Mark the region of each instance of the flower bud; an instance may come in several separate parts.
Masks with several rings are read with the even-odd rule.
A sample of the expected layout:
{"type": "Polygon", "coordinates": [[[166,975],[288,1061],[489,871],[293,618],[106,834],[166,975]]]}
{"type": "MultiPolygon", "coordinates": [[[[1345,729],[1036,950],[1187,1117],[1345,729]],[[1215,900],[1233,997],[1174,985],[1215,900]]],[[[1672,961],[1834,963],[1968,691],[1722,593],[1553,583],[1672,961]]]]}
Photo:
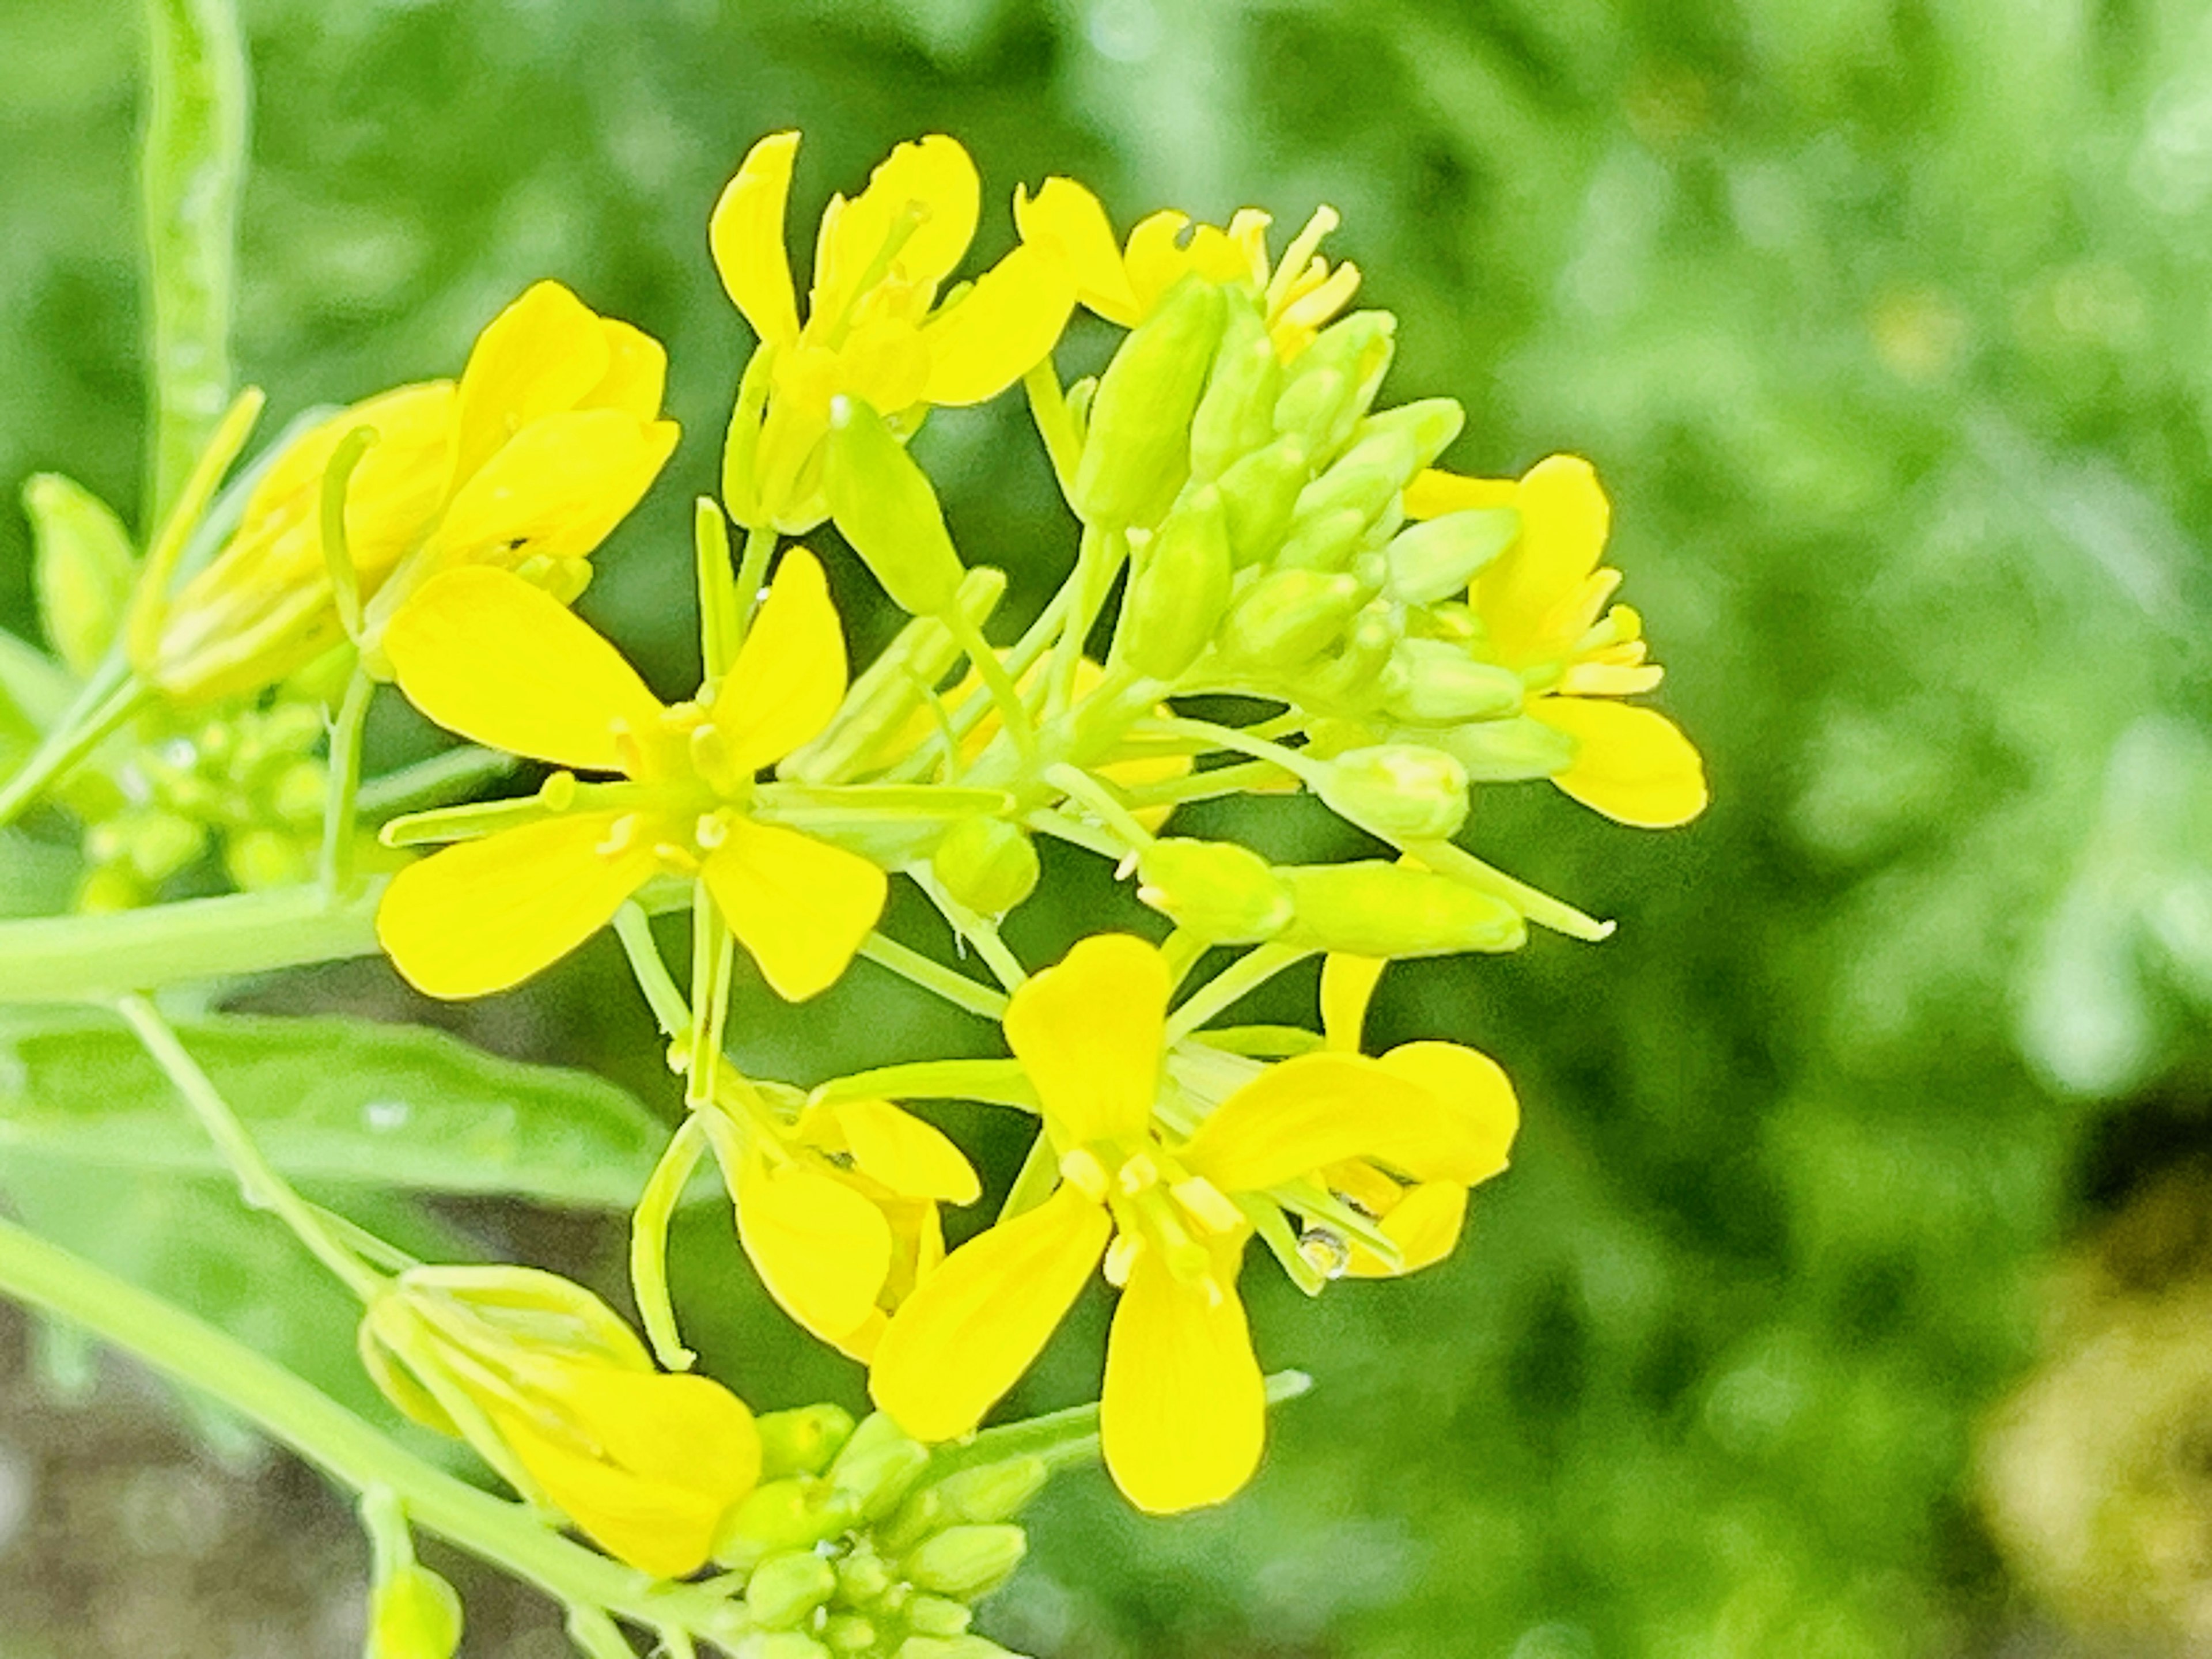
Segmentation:
{"type": "Polygon", "coordinates": [[[1257,305],[1250,295],[1233,289],[1227,294],[1225,325],[1206,386],[1192,421],[1190,441],[1191,475],[1200,483],[1211,482],[1240,458],[1268,443],[1273,437],[1273,413],[1282,377],[1281,363],[1257,305]]]}
{"type": "Polygon", "coordinates": [[[863,1539],[848,1553],[836,1562],[840,1599],[847,1604],[862,1607],[872,1606],[886,1596],[897,1583],[879,1554],[863,1539]]]}
{"type": "Polygon", "coordinates": [[[1431,872],[1380,860],[1364,860],[1345,864],[1281,868],[1276,872],[1292,896],[1296,917],[1284,936],[1287,942],[1314,950],[1382,958],[1517,949],[1526,939],[1526,924],[1520,914],[1504,900],[1431,872]]]}
{"type": "Polygon", "coordinates": [[[1298,437],[1314,459],[1326,464],[1344,446],[1374,398],[1393,356],[1395,320],[1387,313],[1369,310],[1347,316],[1323,331],[1293,365],[1275,408],[1273,423],[1277,434],[1298,437]]]}
{"type": "Polygon", "coordinates": [[[1300,493],[1293,520],[1300,525],[1313,518],[1349,511],[1356,515],[1363,527],[1377,517],[1419,471],[1414,437],[1401,430],[1390,429],[1360,439],[1300,493]]]}
{"type": "Polygon", "coordinates": [[[917,1636],[946,1638],[965,1635],[973,1621],[973,1612],[966,1603],[951,1598],[931,1595],[922,1595],[913,1596],[901,1611],[908,1628],[917,1636]]]}
{"type": "Polygon", "coordinates": [[[969,1602],[981,1597],[1009,1578],[1026,1553],[1026,1536],[1021,1527],[1004,1523],[954,1526],[931,1537],[908,1555],[902,1566],[906,1577],[917,1587],[969,1602]]]}
{"type": "Polygon", "coordinates": [[[1263,859],[1244,848],[1230,842],[1172,837],[1155,842],[1140,854],[1139,898],[1201,939],[1218,944],[1256,944],[1273,937],[1291,920],[1291,896],[1263,859]]]}
{"type": "Polygon", "coordinates": [[[773,1554],[758,1563],[746,1581],[745,1602],[753,1618],[765,1629],[789,1629],[830,1599],[836,1588],[836,1577],[831,1564],[809,1548],[773,1554]]]}
{"type": "Polygon", "coordinates": [[[1502,719],[1522,712],[1525,686],[1517,673],[1497,665],[1478,661],[1459,647],[1438,640],[1407,639],[1399,642],[1385,671],[1383,707],[1395,717],[1416,723],[1449,725],[1502,719]]]}
{"type": "Polygon", "coordinates": [[[1426,520],[1402,531],[1382,550],[1389,573],[1385,586],[1393,597],[1409,604],[1428,604],[1463,593],[1473,578],[1514,542],[1520,531],[1519,514],[1514,508],[1470,508],[1426,520]]]}
{"type": "Polygon", "coordinates": [[[1232,559],[1238,568],[1272,561],[1290,529],[1298,495],[1311,477],[1306,450],[1299,440],[1285,437],[1243,458],[1221,475],[1217,483],[1224,507],[1232,559]]]}
{"type": "Polygon", "coordinates": [[[766,1413],[755,1419],[762,1446],[763,1479],[772,1481],[795,1474],[815,1474],[825,1468],[852,1433],[855,1423],[850,1413],[836,1404],[825,1403],[766,1413]]]}
{"type": "Polygon", "coordinates": [[[289,885],[307,878],[314,862],[309,844],[278,830],[258,827],[228,836],[223,845],[224,869],[235,886],[244,892],[258,892],[289,885]]]}
{"type": "Polygon", "coordinates": [[[1336,639],[1365,598],[1357,580],[1349,574],[1295,569],[1265,572],[1235,600],[1218,632],[1224,654],[1243,662],[1282,670],[1296,667],[1336,639]]]}
{"type": "Polygon", "coordinates": [[[462,1605],[453,1586],[438,1575],[410,1561],[378,1579],[371,1593],[366,1659],[452,1659],[459,1644],[464,1626],[462,1605]]]}
{"type": "Polygon", "coordinates": [[[830,1659],[830,1650],[811,1637],[796,1631],[756,1632],[740,1638],[731,1650],[737,1659],[830,1659]]]}
{"type": "Polygon", "coordinates": [[[1233,572],[1226,516],[1218,491],[1206,485],[1190,495],[1164,520],[1131,579],[1115,635],[1115,649],[1128,665],[1147,677],[1171,680],[1182,673],[1209,644],[1230,600],[1233,572]]]}
{"type": "Polygon", "coordinates": [[[930,481],[868,403],[842,395],[831,400],[823,488],[833,520],[895,603],[913,615],[938,615],[953,603],[964,574],[930,481]]]}
{"type": "Polygon", "coordinates": [[[1352,440],[1356,446],[1383,433],[1404,434],[1413,443],[1413,469],[1403,483],[1408,485],[1416,473],[1431,465],[1463,429],[1465,412],[1455,398],[1435,398],[1419,400],[1368,416],[1355,430],[1352,440]]]}
{"type": "Polygon", "coordinates": [[[1311,787],[1330,809],[1373,833],[1392,839],[1442,839],[1453,835],[1464,822],[1468,810],[1467,774],[1457,760],[1437,749],[1407,744],[1386,744],[1344,754],[1330,764],[1311,787]]]}
{"type": "Polygon", "coordinates": [[[1460,761],[1472,781],[1505,782],[1552,776],[1566,769],[1575,760],[1575,740],[1559,729],[1525,715],[1517,718],[1473,723],[1440,732],[1422,735],[1460,761]]]}
{"type": "Polygon", "coordinates": [[[859,1521],[866,1522],[889,1514],[908,1492],[929,1462],[928,1448],[906,1436],[886,1413],[877,1412],[863,1420],[837,1456],[826,1476],[836,1492],[851,1502],[859,1521]]]}
{"type": "Polygon", "coordinates": [[[821,1640],[834,1652],[840,1654],[865,1654],[876,1647],[878,1639],[875,1626],[866,1618],[852,1613],[838,1613],[828,1618],[820,1632],[821,1640]]]}
{"type": "Polygon", "coordinates": [[[138,570],[129,535],[119,519],[103,501],[67,477],[40,473],[29,478],[23,489],[23,505],[33,533],[35,582],[40,623],[57,655],[76,676],[84,677],[100,661],[118,634],[138,570]]]}
{"type": "Polygon", "coordinates": [[[789,1477],[762,1483],[724,1516],[714,1538],[713,1557],[720,1565],[734,1571],[746,1571],[775,1553],[808,1547],[850,1527],[855,1520],[854,1505],[822,1483],[802,1477],[789,1477]]]}
{"type": "Polygon", "coordinates": [[[990,1523],[1010,1520],[1041,1491],[1049,1478],[1050,1466],[1041,1457],[1027,1456],[987,1464],[955,1474],[930,1489],[941,1495],[946,1513],[957,1521],[972,1523],[990,1523]]]}
{"type": "Polygon", "coordinates": [[[1086,524],[1105,528],[1152,527],[1167,510],[1188,477],[1190,427],[1224,325],[1224,301],[1220,287],[1195,277],[1186,277],[1122,343],[1102,378],[1090,411],[1089,430],[1073,491],[1073,506],[1086,524]]]}
{"type": "Polygon", "coordinates": [[[970,1634],[948,1638],[917,1635],[908,1638],[896,1650],[893,1659],[1017,1659],[1016,1656],[985,1638],[970,1634]]]}
{"type": "Polygon", "coordinates": [[[1040,877],[1039,860],[1030,834],[1019,826],[998,817],[972,817],[957,822],[945,834],[931,858],[931,868],[947,892],[962,904],[986,916],[999,917],[1024,900],[1035,890],[1040,877]]]}
{"type": "MultiPolygon", "coordinates": [[[[1401,637],[1400,619],[1390,606],[1371,602],[1356,617],[1339,647],[1323,659],[1320,665],[1300,675],[1300,690],[1312,706],[1349,703],[1362,709],[1375,703],[1380,677],[1401,637]]],[[[1313,728],[1310,728],[1307,754],[1314,754],[1313,728]]]]}

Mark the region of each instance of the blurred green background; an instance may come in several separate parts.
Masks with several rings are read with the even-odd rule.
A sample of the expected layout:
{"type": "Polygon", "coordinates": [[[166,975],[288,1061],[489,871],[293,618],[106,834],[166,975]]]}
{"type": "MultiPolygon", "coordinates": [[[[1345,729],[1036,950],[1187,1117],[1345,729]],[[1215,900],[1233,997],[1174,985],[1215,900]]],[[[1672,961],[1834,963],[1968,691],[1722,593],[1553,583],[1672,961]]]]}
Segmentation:
{"type": "MultiPolygon", "coordinates": [[[[1695,827],[1662,836],[1610,826],[1536,785],[1484,794],[1473,836],[1485,855],[1624,926],[1601,948],[1540,935],[1521,956],[1394,969],[1371,1033],[1476,1041],[1516,1076],[1528,1127],[1455,1261],[1402,1285],[1344,1285],[1310,1306],[1265,1267],[1249,1276],[1263,1359],[1315,1374],[1254,1488],[1219,1513],[1164,1523],[1131,1516],[1097,1475],[1063,1481],[1036,1511],[1033,1561],[985,1627],[1047,1656],[2011,1656],[2212,1651],[2212,1316],[2204,1303],[2212,990],[2212,590],[2199,533],[2212,515],[2212,8],[2186,0],[1519,0],[1443,5],[1407,0],[767,0],[248,2],[258,88],[237,352],[279,416],[457,368],[477,327],[531,280],[550,274],[667,341],[684,442],[661,489],[606,550],[584,606],[674,692],[693,672],[687,498],[713,483],[720,421],[746,340],[703,258],[706,210],[753,137],[802,126],[798,220],[917,131],[957,134],[986,174],[985,256],[1006,245],[1013,185],[1073,172],[1127,224],[1162,204],[1217,220],[1249,202],[1293,226],[1323,199],[1346,214],[1332,247],[1403,322],[1393,396],[1457,395],[1471,415],[1452,465],[1502,473],[1564,448],[1594,459],[1616,501],[1614,556],[1670,675],[1662,698],[1708,755],[1716,805],[1695,827]]],[[[79,1355],[8,1324],[0,1357],[0,1655],[345,1652],[362,1568],[339,1506],[228,1434],[192,1436],[127,1375],[57,1405],[79,1355]]],[[[133,169],[140,20],[122,0],[0,0],[0,481],[58,468],[135,510],[143,431],[133,169]]],[[[60,1175],[42,1183],[53,1226],[141,1234],[138,1267],[269,1346],[349,1363],[276,1239],[207,1221],[219,1194],[60,1175]],[[194,1269],[180,1235],[267,1265],[194,1269]]],[[[255,1004],[443,1018],[492,1048],[605,1071],[665,1113],[674,1101],[614,951],[597,946],[523,995],[428,1017],[374,966],[256,994],[255,1004]]],[[[1013,573],[1012,622],[1049,592],[1073,544],[1020,410],[937,416],[921,442],[968,557],[1013,573]]],[[[711,1207],[679,1237],[678,1290],[710,1366],[762,1405],[860,1395],[857,1370],[807,1345],[756,1290],[711,1207]]],[[[987,1036],[864,971],[799,1014],[744,994],[740,1055],[800,1081],[911,1050],[967,1051],[987,1036]]],[[[619,1224],[474,1206],[416,1222],[619,1285],[619,1224]]],[[[1130,902],[1074,860],[1014,937],[1038,955],[1130,902]]],[[[1095,1389],[1103,1305],[1087,1306],[1018,1402],[1050,1407],[1095,1389]]],[[[473,1579],[476,1654],[557,1652],[544,1615],[473,1579]]],[[[0,514],[0,622],[31,632],[25,526],[0,514]]],[[[890,626],[849,561],[835,575],[862,650],[890,626]]],[[[1241,827],[1346,850],[1340,831],[1279,808],[1241,827]]],[[[965,1121],[1008,1177],[1012,1139],[980,1115],[965,1121]]],[[[421,740],[396,716],[374,731],[382,754],[421,740]]]]}

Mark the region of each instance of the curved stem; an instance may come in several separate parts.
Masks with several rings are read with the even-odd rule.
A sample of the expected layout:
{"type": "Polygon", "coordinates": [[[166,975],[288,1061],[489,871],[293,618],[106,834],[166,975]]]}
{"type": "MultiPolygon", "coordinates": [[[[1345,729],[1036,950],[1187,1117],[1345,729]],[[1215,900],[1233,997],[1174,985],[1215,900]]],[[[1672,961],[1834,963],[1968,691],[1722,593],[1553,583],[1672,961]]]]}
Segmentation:
{"type": "Polygon", "coordinates": [[[325,891],[335,899],[346,892],[354,878],[351,866],[358,805],[362,740],[366,716],[375,691],[375,683],[356,662],[331,732],[328,755],[328,789],[319,863],[321,883],[325,891]]]}
{"type": "Polygon", "coordinates": [[[950,1003],[988,1020],[1001,1019],[1008,1000],[1003,994],[981,984],[879,933],[873,933],[862,943],[858,954],[950,1003]]]}
{"type": "Polygon", "coordinates": [[[1204,985],[1170,1016],[1166,1039],[1170,1045],[1280,972],[1312,953],[1294,946],[1271,944],[1257,946],[1204,985]]]}

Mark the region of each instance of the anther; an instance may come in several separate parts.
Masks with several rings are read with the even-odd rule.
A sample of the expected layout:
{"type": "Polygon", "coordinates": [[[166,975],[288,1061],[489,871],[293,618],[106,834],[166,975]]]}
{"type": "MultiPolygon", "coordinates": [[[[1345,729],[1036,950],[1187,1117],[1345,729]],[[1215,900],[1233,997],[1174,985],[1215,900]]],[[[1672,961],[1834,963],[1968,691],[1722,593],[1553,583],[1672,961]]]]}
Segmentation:
{"type": "Polygon", "coordinates": [[[1094,1201],[1103,1201],[1109,1187],[1107,1171],[1097,1155],[1086,1148],[1079,1147],[1064,1153],[1060,1161],[1059,1169],[1062,1177],[1094,1201]]]}

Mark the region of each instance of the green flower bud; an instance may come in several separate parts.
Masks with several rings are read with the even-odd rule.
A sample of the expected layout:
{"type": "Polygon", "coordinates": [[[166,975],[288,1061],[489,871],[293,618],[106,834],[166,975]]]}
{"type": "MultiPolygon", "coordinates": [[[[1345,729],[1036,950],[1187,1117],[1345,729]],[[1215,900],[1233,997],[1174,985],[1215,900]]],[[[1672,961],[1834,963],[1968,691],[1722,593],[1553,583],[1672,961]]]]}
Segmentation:
{"type": "Polygon", "coordinates": [[[991,1523],[1010,1520],[1042,1490],[1049,1478],[1050,1466],[1042,1458],[1030,1455],[984,1465],[955,1474],[930,1489],[941,1495],[946,1512],[957,1521],[972,1523],[991,1523]]]}
{"type": "Polygon", "coordinates": [[[1205,485],[1187,497],[1160,526],[1131,578],[1115,635],[1115,651],[1135,670],[1152,678],[1171,680],[1182,673],[1209,644],[1230,600],[1234,572],[1225,512],[1218,490],[1205,485]]]}
{"type": "Polygon", "coordinates": [[[1009,1578],[1026,1554],[1026,1536],[1020,1526],[1003,1524],[953,1526],[928,1539],[907,1556],[902,1565],[904,1577],[918,1588],[969,1602],[981,1597],[1009,1578]]]}
{"type": "Polygon", "coordinates": [[[1522,915],[1504,900],[1435,873],[1380,860],[1364,860],[1338,865],[1282,868],[1276,872],[1292,896],[1297,917],[1284,936],[1287,941],[1310,949],[1376,957],[1396,957],[1518,949],[1527,939],[1522,915]]]}
{"type": "Polygon", "coordinates": [[[1000,916],[1020,903],[1035,890],[1040,877],[1040,862],[1030,834],[1019,826],[998,817],[973,817],[958,821],[945,834],[931,858],[931,868],[948,892],[963,904],[985,916],[1000,916]]]}
{"type": "Polygon", "coordinates": [[[268,791],[268,808],[276,817],[291,824],[304,827],[316,823],[321,817],[327,792],[327,773],[322,763],[311,760],[298,760],[287,764],[278,774],[268,791]]]}
{"type": "Polygon", "coordinates": [[[790,1629],[830,1600],[836,1588],[836,1575],[830,1563],[808,1548],[775,1554],[761,1561],[751,1571],[745,1586],[745,1602],[753,1618],[765,1629],[790,1629]]]}
{"type": "Polygon", "coordinates": [[[1413,441],[1413,463],[1406,482],[1421,470],[1431,465],[1464,428],[1465,410],[1455,398],[1437,398],[1419,400],[1368,416],[1355,430],[1352,441],[1356,446],[1383,433],[1403,434],[1413,441]]]}
{"type": "Polygon", "coordinates": [[[891,1589],[896,1581],[889,1567],[864,1541],[836,1563],[841,1600],[848,1604],[864,1607],[878,1602],[891,1589]]]}
{"type": "Polygon", "coordinates": [[[1249,454],[1226,469],[1217,483],[1224,513],[1233,562],[1239,568],[1272,561],[1289,532],[1299,494],[1311,477],[1305,446],[1295,438],[1283,438],[1249,454]]]}
{"type": "Polygon", "coordinates": [[[1073,505],[1085,523],[1104,528],[1152,527],[1167,511],[1188,477],[1190,428],[1224,325],[1224,300],[1219,286],[1187,276],[1122,343],[1103,376],[1090,412],[1089,431],[1073,491],[1073,505]]]}
{"type": "Polygon", "coordinates": [[[1520,517],[1516,508],[1470,508],[1443,515],[1403,530],[1382,550],[1389,573],[1385,586],[1393,597],[1411,604],[1428,604],[1463,593],[1475,575],[1513,543],[1520,531],[1520,517]]]}
{"type": "Polygon", "coordinates": [[[1554,775],[1572,763],[1576,750],[1573,738],[1541,721],[1525,717],[1474,723],[1437,734],[1429,739],[1459,760],[1471,780],[1480,782],[1514,781],[1554,775]]]}
{"type": "Polygon", "coordinates": [[[734,1571],[748,1571],[773,1554],[810,1547],[848,1528],[857,1519],[855,1504],[821,1483],[805,1477],[791,1477],[763,1482],[731,1509],[717,1529],[712,1553],[718,1564],[734,1571]]]}
{"type": "Polygon", "coordinates": [[[906,1436],[885,1413],[874,1413],[860,1423],[832,1465],[826,1478],[837,1494],[850,1502],[860,1522],[871,1522],[890,1513],[910,1490],[929,1461],[928,1448],[906,1436]]]}
{"type": "Polygon", "coordinates": [[[839,1613],[828,1618],[820,1633],[821,1639],[833,1652],[843,1654],[862,1654],[872,1650],[877,1644],[877,1632],[871,1621],[855,1613],[839,1613]]]}
{"type": "Polygon", "coordinates": [[[95,828],[87,837],[87,852],[94,863],[122,863],[148,885],[158,884],[196,859],[205,847],[208,834],[202,824],[174,813],[153,808],[126,813],[95,828]]]}
{"type": "Polygon", "coordinates": [[[823,475],[823,495],[839,530],[867,564],[892,600],[912,615],[938,615],[952,604],[965,574],[929,479],[870,405],[857,398],[833,398],[823,475]]]}
{"type": "Polygon", "coordinates": [[[1157,841],[1139,856],[1139,898],[1210,943],[1256,944],[1273,937],[1291,920],[1291,897],[1263,859],[1244,848],[1230,842],[1172,837],[1157,841]]]}
{"type": "Polygon", "coordinates": [[[854,1431],[854,1421],[850,1413],[834,1404],[826,1403],[779,1411],[758,1416],[754,1423],[762,1443],[762,1479],[770,1481],[797,1474],[815,1474],[824,1469],[854,1431]]]}
{"type": "Polygon", "coordinates": [[[947,1638],[922,1636],[910,1637],[897,1648],[894,1659],[1017,1659],[1009,1651],[982,1638],[970,1634],[947,1638]]]}
{"type": "Polygon", "coordinates": [[[1463,649],[1441,641],[1413,639],[1399,642],[1383,674],[1383,707],[1396,718],[1418,723],[1448,725],[1501,719],[1521,713],[1524,699],[1524,684],[1514,671],[1473,659],[1463,649]]]}
{"type": "Polygon", "coordinates": [[[1296,667],[1335,640],[1366,598],[1355,578],[1346,574],[1294,569],[1265,572],[1235,600],[1218,632],[1223,653],[1241,661],[1278,669],[1296,667]]]}
{"type": "Polygon", "coordinates": [[[1228,293],[1225,324],[1206,389],[1192,420],[1190,439],[1191,475],[1202,483],[1215,479],[1238,459],[1268,443],[1273,437],[1273,412],[1282,380],[1282,366],[1255,300],[1239,290],[1228,293]]]}
{"type": "Polygon", "coordinates": [[[751,1633],[739,1639],[732,1650],[736,1659],[830,1659],[830,1650],[809,1636],[798,1632],[782,1631],[751,1633]]]}
{"type": "Polygon", "coordinates": [[[1313,518],[1349,511],[1355,514],[1363,526],[1376,519],[1419,471],[1413,436],[1401,430],[1389,430],[1360,439],[1301,492],[1295,512],[1295,522],[1301,525],[1313,518]]]}
{"type": "Polygon", "coordinates": [[[378,1580],[372,1591],[366,1651],[368,1659],[451,1659],[459,1645],[464,1626],[463,1607],[453,1586],[438,1575],[410,1562],[378,1580]]]}
{"type": "Polygon", "coordinates": [[[1345,445],[1375,396],[1393,356],[1395,320],[1389,313],[1369,311],[1352,313],[1326,328],[1293,364],[1274,410],[1273,426],[1278,434],[1298,437],[1315,460],[1326,464],[1345,445]]]}
{"type": "Polygon", "coordinates": [[[297,883],[307,878],[313,863],[307,845],[282,832],[265,829],[254,829],[230,836],[223,845],[224,868],[234,884],[244,892],[262,891],[297,883]]]}
{"type": "Polygon", "coordinates": [[[1297,518],[1272,562],[1276,568],[1340,572],[1352,563],[1370,520],[1367,514],[1357,507],[1340,507],[1297,518]]]}
{"type": "Polygon", "coordinates": [[[52,473],[33,476],[23,487],[23,504],[34,536],[34,578],[40,623],[57,655],[81,678],[98,665],[118,635],[138,572],[129,535],[118,517],[99,499],[68,478],[52,473]]]}
{"type": "MultiPolygon", "coordinates": [[[[1376,700],[1380,677],[1401,637],[1399,617],[1389,606],[1371,603],[1358,614],[1345,635],[1342,644],[1317,667],[1300,675],[1300,690],[1312,705],[1350,702],[1360,708],[1370,706],[1376,700]]],[[[1314,753],[1310,735],[1307,753],[1314,753]]]]}
{"type": "Polygon", "coordinates": [[[1349,752],[1333,761],[1312,787],[1330,809],[1372,832],[1393,839],[1438,839],[1449,837],[1464,823],[1468,810],[1467,773],[1455,758],[1434,748],[1395,742],[1349,752]]]}
{"type": "Polygon", "coordinates": [[[125,866],[108,865],[89,870],[79,884],[71,908],[78,914],[98,915],[138,908],[152,897],[146,888],[125,866]]]}
{"type": "Polygon", "coordinates": [[[946,1597],[922,1594],[911,1599],[902,1611],[908,1628],[916,1635],[941,1638],[958,1637],[966,1633],[973,1621],[973,1610],[963,1602],[946,1597]]]}

